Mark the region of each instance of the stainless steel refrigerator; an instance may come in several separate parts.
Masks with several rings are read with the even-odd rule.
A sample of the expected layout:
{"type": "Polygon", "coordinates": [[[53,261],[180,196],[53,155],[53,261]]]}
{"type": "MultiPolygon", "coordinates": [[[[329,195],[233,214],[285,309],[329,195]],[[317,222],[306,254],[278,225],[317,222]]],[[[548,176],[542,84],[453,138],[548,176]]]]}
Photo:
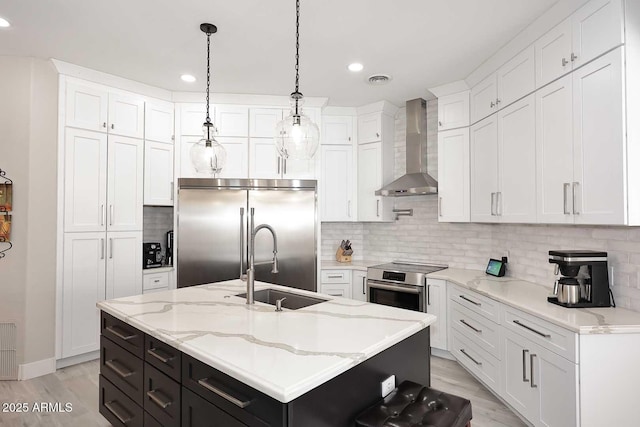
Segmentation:
{"type": "Polygon", "coordinates": [[[239,278],[241,272],[245,274],[248,262],[249,216],[251,208],[255,208],[255,225],[268,224],[276,231],[278,243],[278,273],[271,274],[271,263],[273,251],[271,234],[263,231],[256,235],[255,246],[256,280],[313,291],[317,291],[317,182],[313,180],[196,179],[191,178],[179,178],[178,183],[176,250],[175,255],[177,262],[178,288],[239,278]],[[245,215],[240,215],[243,207],[245,215]]]}

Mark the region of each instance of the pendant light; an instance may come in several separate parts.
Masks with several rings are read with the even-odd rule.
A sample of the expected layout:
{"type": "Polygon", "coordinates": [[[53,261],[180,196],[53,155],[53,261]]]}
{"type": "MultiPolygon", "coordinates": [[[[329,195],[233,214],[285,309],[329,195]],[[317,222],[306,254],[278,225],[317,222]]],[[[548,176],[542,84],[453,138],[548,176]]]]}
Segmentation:
{"type": "Polygon", "coordinates": [[[190,152],[191,161],[197,172],[210,174],[214,179],[221,172],[226,163],[226,150],[214,137],[216,130],[211,121],[209,112],[210,86],[210,40],[211,34],[217,33],[217,28],[214,24],[204,23],[199,27],[207,36],[207,75],[206,98],[206,118],[203,124],[203,138],[191,147],[190,152]]]}
{"type": "Polygon", "coordinates": [[[309,117],[303,114],[302,109],[304,99],[303,95],[299,90],[299,32],[300,10],[300,1],[296,0],[296,43],[295,68],[296,72],[295,79],[295,91],[290,95],[291,109],[290,114],[276,125],[276,131],[275,142],[277,151],[283,158],[304,159],[311,159],[315,154],[318,148],[319,140],[319,131],[318,126],[309,119],[309,117]]]}

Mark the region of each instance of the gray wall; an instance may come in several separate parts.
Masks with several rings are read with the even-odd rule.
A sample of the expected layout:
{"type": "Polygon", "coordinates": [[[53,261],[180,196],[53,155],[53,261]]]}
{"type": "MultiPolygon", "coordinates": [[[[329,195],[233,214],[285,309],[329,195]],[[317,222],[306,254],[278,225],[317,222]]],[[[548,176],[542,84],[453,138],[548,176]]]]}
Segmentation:
{"type": "MultiPolygon", "coordinates": [[[[395,199],[396,208],[414,208],[414,217],[403,217],[395,223],[322,223],[322,259],[331,259],[341,237],[351,235],[353,240],[361,242],[360,258],[386,260],[402,259],[429,262],[445,263],[453,267],[476,269],[485,269],[488,257],[498,257],[509,253],[509,275],[551,287],[553,282],[553,268],[548,263],[548,250],[553,249],[594,249],[607,251],[613,268],[613,292],[618,306],[640,311],[640,227],[602,227],[547,225],[464,224],[439,223],[437,217],[437,196],[419,196],[395,199]]],[[[429,156],[428,169],[432,175],[437,176],[437,114],[431,101],[428,107],[428,146],[429,156]]],[[[401,108],[396,117],[396,177],[404,173],[404,159],[405,111],[401,108]]]]}
{"type": "Polygon", "coordinates": [[[16,322],[18,329],[18,363],[22,364],[55,357],[55,310],[57,179],[57,146],[58,80],[56,71],[50,61],[19,57],[0,56],[0,93],[2,97],[0,104],[0,166],[14,182],[14,192],[12,235],[13,248],[0,262],[0,322],[16,322]]]}

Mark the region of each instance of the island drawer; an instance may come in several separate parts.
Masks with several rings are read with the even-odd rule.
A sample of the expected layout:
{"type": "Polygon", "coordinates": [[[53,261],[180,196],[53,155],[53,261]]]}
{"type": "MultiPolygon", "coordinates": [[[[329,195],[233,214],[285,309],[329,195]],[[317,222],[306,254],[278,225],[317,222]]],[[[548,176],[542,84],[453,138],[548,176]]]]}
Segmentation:
{"type": "Polygon", "coordinates": [[[188,389],[183,387],[182,396],[182,427],[208,427],[212,426],[221,427],[246,427],[247,425],[239,421],[209,402],[192,392],[188,389]]]}
{"type": "Polygon", "coordinates": [[[173,347],[149,335],[145,335],[145,348],[144,357],[145,361],[152,365],[176,381],[180,382],[181,376],[181,352],[173,347]]]}
{"type": "Polygon", "coordinates": [[[101,316],[101,334],[107,337],[122,347],[140,358],[143,358],[144,346],[144,333],[124,322],[102,311],[101,316]]]}
{"type": "Polygon", "coordinates": [[[99,411],[113,426],[120,427],[143,427],[143,409],[121,391],[102,375],[99,376],[99,411]]]}
{"type": "Polygon", "coordinates": [[[480,346],[493,356],[499,359],[501,358],[500,347],[500,326],[480,315],[455,302],[451,302],[450,307],[450,320],[452,328],[456,329],[480,346]]]}
{"type": "Polygon", "coordinates": [[[181,407],[180,396],[181,388],[179,384],[153,367],[148,364],[145,366],[144,379],[144,410],[148,412],[165,427],[180,427],[180,411],[181,407]]]}
{"type": "Polygon", "coordinates": [[[469,290],[454,286],[449,286],[449,298],[452,302],[456,302],[469,309],[498,324],[500,323],[500,304],[496,301],[469,290]]]}
{"type": "Polygon", "coordinates": [[[114,384],[130,398],[138,404],[142,406],[143,398],[143,383],[144,377],[143,373],[144,365],[143,361],[114,343],[109,339],[102,335],[100,338],[101,345],[100,358],[100,370],[101,374],[114,384]]]}
{"type": "Polygon", "coordinates": [[[261,392],[204,363],[197,360],[187,354],[183,354],[182,384],[224,411],[249,426],[285,426],[285,405],[261,392]]]}
{"type": "Polygon", "coordinates": [[[154,418],[147,412],[145,412],[144,415],[144,427],[163,427],[163,425],[154,418]]]}

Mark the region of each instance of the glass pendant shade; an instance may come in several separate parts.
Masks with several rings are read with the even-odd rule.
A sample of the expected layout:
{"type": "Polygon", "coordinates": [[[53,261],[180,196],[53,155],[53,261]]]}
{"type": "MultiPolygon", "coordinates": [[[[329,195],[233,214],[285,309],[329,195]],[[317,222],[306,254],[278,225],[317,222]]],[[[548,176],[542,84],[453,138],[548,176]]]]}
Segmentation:
{"type": "Polygon", "coordinates": [[[206,173],[213,177],[217,177],[222,171],[226,163],[227,154],[225,149],[215,138],[213,134],[213,124],[205,122],[203,126],[203,138],[191,147],[190,152],[191,161],[198,173],[206,173]]]}
{"type": "Polygon", "coordinates": [[[318,126],[309,119],[302,111],[302,98],[296,100],[292,99],[292,106],[290,114],[276,125],[275,136],[275,143],[277,151],[283,158],[287,158],[305,160],[313,158],[319,146],[319,136],[320,134],[318,126]]]}

